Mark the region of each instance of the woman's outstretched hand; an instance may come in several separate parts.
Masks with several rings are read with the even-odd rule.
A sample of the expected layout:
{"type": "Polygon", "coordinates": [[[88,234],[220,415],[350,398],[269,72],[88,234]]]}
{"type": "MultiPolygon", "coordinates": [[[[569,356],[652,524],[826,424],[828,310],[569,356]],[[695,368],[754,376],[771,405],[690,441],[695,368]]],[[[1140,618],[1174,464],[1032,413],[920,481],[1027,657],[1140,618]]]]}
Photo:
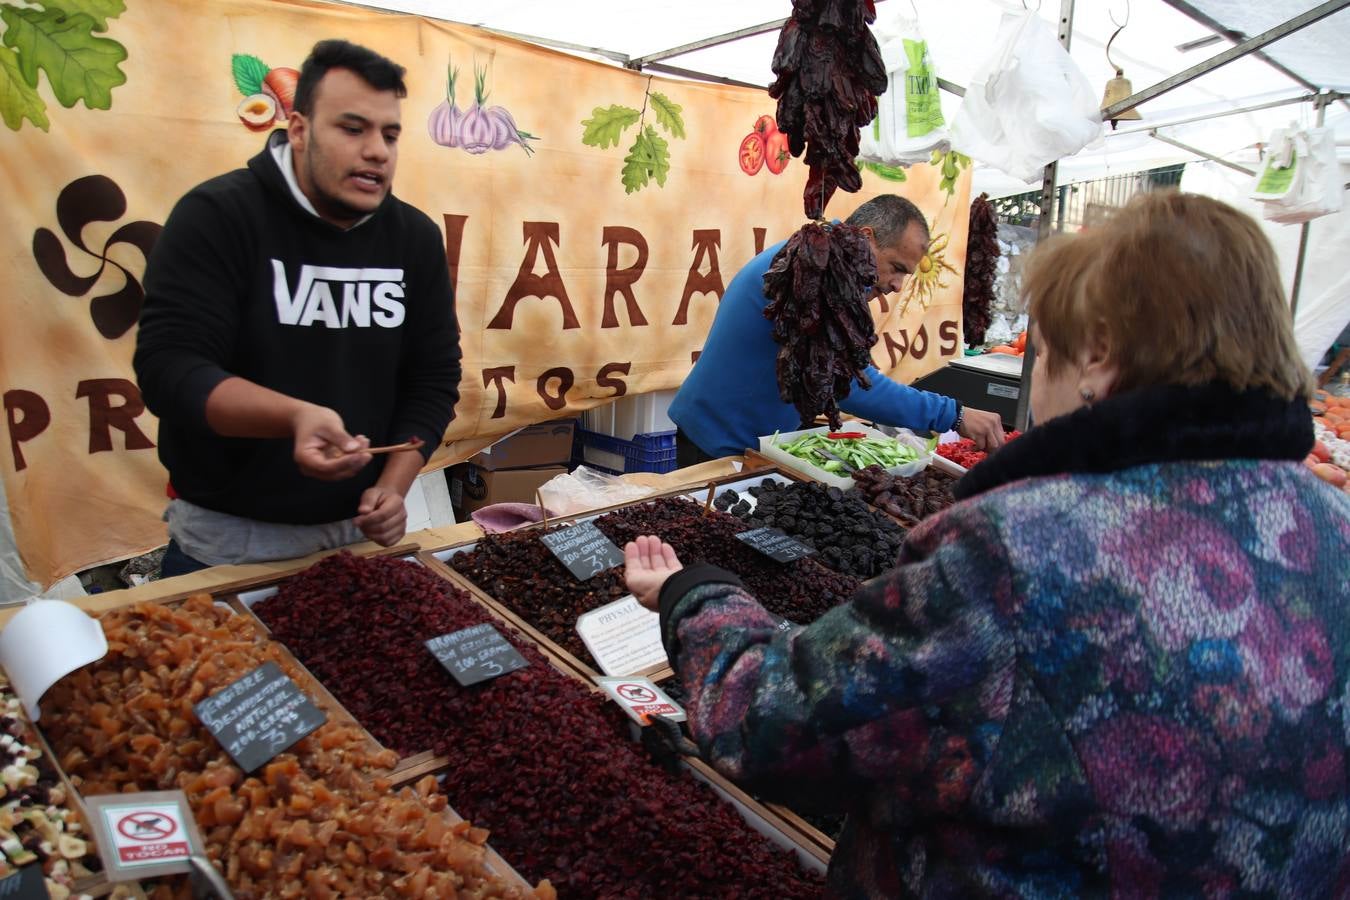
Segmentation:
{"type": "Polygon", "coordinates": [[[641,536],[624,547],[627,586],[642,606],[653,611],[658,611],[660,591],[666,580],[680,570],[682,566],[673,548],[658,537],[652,536],[641,536]]]}

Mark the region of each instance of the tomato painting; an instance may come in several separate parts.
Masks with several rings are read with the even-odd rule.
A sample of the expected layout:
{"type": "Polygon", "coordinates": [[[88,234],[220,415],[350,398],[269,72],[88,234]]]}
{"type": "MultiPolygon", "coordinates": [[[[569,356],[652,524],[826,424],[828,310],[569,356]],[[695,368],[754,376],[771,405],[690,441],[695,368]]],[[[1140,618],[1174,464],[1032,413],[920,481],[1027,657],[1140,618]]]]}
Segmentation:
{"type": "Polygon", "coordinates": [[[777,126],[773,116],[765,114],[760,116],[756,121],[754,125],[753,130],[766,138],[778,132],[777,126]]]}
{"type": "Polygon", "coordinates": [[[763,167],[765,160],[765,145],[763,137],[758,133],[752,132],[746,136],[740,144],[739,153],[739,161],[742,171],[749,175],[754,175],[763,167]]]}
{"type": "Polygon", "coordinates": [[[776,131],[766,137],[765,144],[765,165],[772,174],[780,174],[786,167],[791,157],[787,135],[780,132],[776,131]]]}

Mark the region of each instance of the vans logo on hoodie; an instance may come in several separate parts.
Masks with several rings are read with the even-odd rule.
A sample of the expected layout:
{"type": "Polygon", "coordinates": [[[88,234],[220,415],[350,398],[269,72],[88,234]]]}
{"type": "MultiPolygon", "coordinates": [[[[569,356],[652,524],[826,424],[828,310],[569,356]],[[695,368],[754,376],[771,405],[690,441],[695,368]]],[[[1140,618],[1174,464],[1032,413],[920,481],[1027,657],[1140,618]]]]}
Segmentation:
{"type": "Polygon", "coordinates": [[[349,268],[302,265],[297,286],[292,295],[283,262],[272,258],[274,277],[274,298],[280,323],[284,325],[311,326],[316,324],[335,329],[352,327],[369,328],[372,324],[387,328],[398,328],[405,320],[403,268],[349,268]]]}

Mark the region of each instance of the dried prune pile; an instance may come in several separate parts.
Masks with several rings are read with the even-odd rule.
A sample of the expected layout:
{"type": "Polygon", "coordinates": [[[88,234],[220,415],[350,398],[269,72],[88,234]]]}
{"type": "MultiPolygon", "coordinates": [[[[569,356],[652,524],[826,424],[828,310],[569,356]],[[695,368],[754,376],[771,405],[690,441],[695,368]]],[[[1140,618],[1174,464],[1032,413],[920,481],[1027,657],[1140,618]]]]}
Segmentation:
{"type": "Polygon", "coordinates": [[[859,489],[873,506],[909,524],[916,524],[923,519],[956,503],[952,490],[956,480],[950,475],[929,467],[916,475],[907,477],[892,476],[878,466],[869,466],[853,474],[859,489]]]}
{"type": "Polygon", "coordinates": [[[853,193],[861,188],[861,176],[854,162],[859,153],[859,129],[874,120],[877,112],[877,97],[887,89],[887,74],[876,40],[867,26],[876,19],[874,0],[793,0],[793,14],[784,25],[771,63],[776,79],[769,87],[769,95],[778,100],[776,119],[779,129],[788,136],[790,152],[796,157],[804,154],[809,173],[803,195],[805,215],[813,220],[820,217],[837,187],[853,193]]]}
{"type": "Polygon", "coordinates": [[[767,482],[749,489],[756,502],[753,508],[732,489],[724,492],[715,499],[716,507],[746,520],[751,527],[774,527],[794,536],[820,551],[819,559],[833,570],[866,580],[892,568],[906,533],[894,520],[872,511],[863,500],[834,487],[812,482],[767,482]]]}
{"type": "Polygon", "coordinates": [[[995,211],[986,194],[982,194],[971,203],[969,218],[969,232],[963,286],[963,327],[967,345],[974,348],[984,343],[986,331],[990,323],[998,261],[1000,256],[995,211]]]}
{"type": "Polygon", "coordinates": [[[580,660],[597,667],[576,630],[576,621],[580,615],[627,595],[622,566],[603,572],[584,582],[578,580],[540,540],[541,531],[533,530],[486,535],[472,550],[452,556],[448,564],[580,660]]]}
{"type": "MultiPolygon", "coordinates": [[[[290,592],[287,631],[323,627],[332,651],[306,643],[290,646],[312,671],[331,672],[335,658],[370,681],[368,705],[383,704],[409,720],[427,721],[438,733],[432,748],[452,758],[441,785],[457,811],[491,831],[492,846],[526,878],[548,878],[565,897],[672,897],[677,896],[818,897],[820,880],[753,830],[709,789],[686,774],[672,775],[656,765],[630,737],[624,715],[581,683],[553,669],[538,652],[462,593],[414,563],[338,555],[297,576],[305,589],[290,592]],[[528,667],[467,688],[459,687],[442,668],[424,669],[420,659],[434,659],[422,644],[426,638],[485,623],[493,623],[530,663],[528,667]],[[371,616],[382,622],[372,631],[362,625],[371,616]],[[346,630],[327,627],[329,619],[344,621],[346,630]],[[390,678],[380,677],[381,666],[395,669],[390,678]]],[[[356,687],[350,681],[332,690],[340,697],[356,687]]]]}
{"type": "Polygon", "coordinates": [[[871,364],[870,349],[878,340],[867,299],[877,283],[877,262],[868,239],[861,229],[844,223],[829,225],[809,223],[796,232],[776,254],[763,278],[763,289],[768,301],[763,313],[772,323],[772,337],[777,344],[776,375],[781,400],[794,404],[804,428],[812,427],[817,415],[825,414],[836,431],[842,426],[838,403],[848,395],[855,379],[864,390],[871,387],[866,371],[871,364]]]}
{"type": "MultiPolygon", "coordinates": [[[[305,676],[275,642],[264,640],[252,620],[214,605],[209,596],[199,594],[176,608],[144,602],[102,616],[109,654],[60,680],[49,692],[42,725],[73,784],[84,795],[183,789],[212,861],[224,874],[236,897],[523,897],[526,892],[486,868],[486,831],[452,819],[432,777],[392,794],[387,776],[398,757],[379,748],[353,723],[331,720],[252,774],[242,772],[192,712],[192,706],[269,660],[302,684],[305,676]]],[[[552,887],[541,883],[534,896],[555,897],[552,887]]]]}
{"type": "Polygon", "coordinates": [[[810,557],[785,564],[774,561],[733,537],[751,526],[734,516],[712,510],[706,517],[700,504],[677,498],[662,498],[651,502],[610,513],[597,520],[597,527],[620,546],[643,534],[654,534],[671,544],[684,565],[705,562],[722,567],[740,576],[748,591],[769,611],[798,624],[808,624],[833,607],[847,600],[861,584],[857,578],[832,570],[810,557]]]}

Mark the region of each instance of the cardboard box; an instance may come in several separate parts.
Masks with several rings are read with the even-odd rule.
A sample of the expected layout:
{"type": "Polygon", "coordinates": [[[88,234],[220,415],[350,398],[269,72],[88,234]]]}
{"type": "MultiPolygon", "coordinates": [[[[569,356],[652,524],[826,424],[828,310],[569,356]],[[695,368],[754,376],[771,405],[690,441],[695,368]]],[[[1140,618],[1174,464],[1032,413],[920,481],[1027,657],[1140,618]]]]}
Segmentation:
{"type": "Polygon", "coordinates": [[[511,434],[467,460],[482,469],[495,470],[566,464],[571,461],[575,424],[573,420],[562,420],[527,426],[511,434]]]}
{"type": "Polygon", "coordinates": [[[534,503],[536,489],[556,476],[568,472],[567,467],[558,465],[518,469],[487,469],[471,464],[460,464],[448,469],[451,499],[454,505],[465,516],[478,509],[495,503],[508,502],[534,503]]]}

